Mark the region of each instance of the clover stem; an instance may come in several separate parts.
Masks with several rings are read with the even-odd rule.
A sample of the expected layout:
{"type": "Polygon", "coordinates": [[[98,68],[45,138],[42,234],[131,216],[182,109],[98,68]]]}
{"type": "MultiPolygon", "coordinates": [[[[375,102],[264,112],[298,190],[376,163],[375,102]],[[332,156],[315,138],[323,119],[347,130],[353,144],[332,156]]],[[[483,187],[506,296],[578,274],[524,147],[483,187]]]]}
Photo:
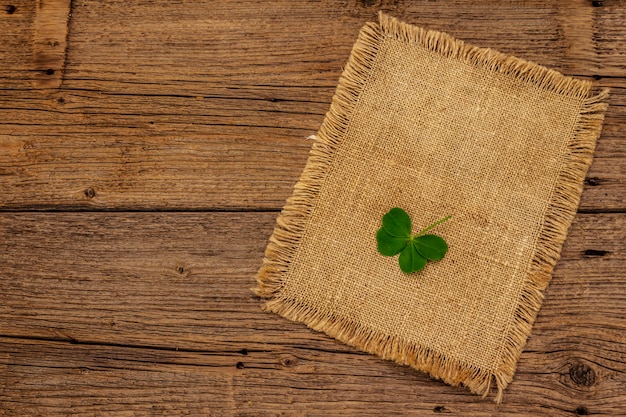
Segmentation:
{"type": "Polygon", "coordinates": [[[433,223],[427,227],[411,237],[411,239],[414,239],[421,236],[430,230],[442,223],[450,219],[452,215],[449,215],[433,223]]]}

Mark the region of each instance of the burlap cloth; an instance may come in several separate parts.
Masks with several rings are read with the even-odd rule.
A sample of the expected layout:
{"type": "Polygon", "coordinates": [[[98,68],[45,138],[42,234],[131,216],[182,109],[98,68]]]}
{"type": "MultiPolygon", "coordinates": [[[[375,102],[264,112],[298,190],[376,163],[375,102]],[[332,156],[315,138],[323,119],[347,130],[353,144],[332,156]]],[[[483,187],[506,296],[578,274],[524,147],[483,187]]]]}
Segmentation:
{"type": "Polygon", "coordinates": [[[329,335],[352,346],[418,369],[453,385],[465,384],[472,392],[487,395],[493,380],[497,387],[497,402],[514,375],[516,363],[526,342],[579,201],[582,185],[602,124],[607,92],[591,93],[591,82],[573,79],[530,62],[466,44],[445,34],[408,25],[381,14],[379,23],[367,23],[361,31],[300,180],[279,217],[258,276],[257,294],[270,299],[264,308],[329,335]],[[395,206],[404,208],[413,220],[414,232],[449,214],[453,217],[435,230],[450,244],[447,256],[439,262],[430,262],[420,273],[406,274],[399,269],[396,258],[379,255],[375,236],[384,213],[395,206]]]}

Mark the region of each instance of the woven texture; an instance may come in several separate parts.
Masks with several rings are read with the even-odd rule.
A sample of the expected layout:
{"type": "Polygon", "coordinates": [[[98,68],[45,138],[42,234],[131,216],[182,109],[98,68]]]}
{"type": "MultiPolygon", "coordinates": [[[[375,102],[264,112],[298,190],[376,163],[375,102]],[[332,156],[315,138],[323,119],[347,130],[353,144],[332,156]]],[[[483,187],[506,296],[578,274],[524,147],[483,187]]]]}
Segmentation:
{"type": "Polygon", "coordinates": [[[591,84],[491,50],[471,46],[442,33],[420,29],[381,14],[379,23],[368,23],[361,32],[301,178],[277,222],[259,275],[257,293],[269,299],[264,309],[304,323],[360,349],[406,364],[454,385],[464,384],[476,393],[486,395],[495,380],[498,401],[513,376],[517,362],[530,331],[569,226],[575,214],[584,179],[601,126],[607,92],[591,93],[591,84]],[[413,219],[414,232],[449,214],[453,217],[435,230],[449,243],[449,252],[443,260],[429,263],[422,272],[405,275],[398,267],[397,258],[378,254],[375,236],[383,215],[392,207],[403,207],[413,219]]]}

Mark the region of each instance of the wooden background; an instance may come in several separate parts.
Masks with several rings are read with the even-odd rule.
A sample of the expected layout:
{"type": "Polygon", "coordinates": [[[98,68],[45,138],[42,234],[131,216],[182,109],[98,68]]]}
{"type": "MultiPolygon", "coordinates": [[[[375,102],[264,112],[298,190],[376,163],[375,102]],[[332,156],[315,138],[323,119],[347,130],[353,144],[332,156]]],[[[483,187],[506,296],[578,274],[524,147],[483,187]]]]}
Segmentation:
{"type": "Polygon", "coordinates": [[[438,1],[275,0],[265,1],[183,1],[9,0],[0,6],[0,416],[133,416],[137,415],[200,416],[387,416],[391,415],[526,416],[626,415],[626,1],[472,0],[438,1]],[[321,123],[359,28],[381,9],[408,22],[443,31],[482,46],[491,47],[612,88],[609,110],[577,215],[533,332],[502,405],[497,405],[403,367],[360,353],[306,327],[260,311],[260,302],[250,291],[277,214],[303,169],[313,135],[321,123]]]}

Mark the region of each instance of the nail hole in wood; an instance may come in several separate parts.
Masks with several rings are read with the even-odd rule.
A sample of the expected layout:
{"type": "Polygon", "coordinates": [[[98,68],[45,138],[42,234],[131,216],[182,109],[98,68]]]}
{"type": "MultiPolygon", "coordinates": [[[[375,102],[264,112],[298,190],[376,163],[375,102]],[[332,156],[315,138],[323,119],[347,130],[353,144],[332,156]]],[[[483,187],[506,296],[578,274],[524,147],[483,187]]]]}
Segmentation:
{"type": "Polygon", "coordinates": [[[584,406],[580,406],[576,408],[575,413],[578,415],[589,415],[589,410],[584,406]]]}
{"type": "Polygon", "coordinates": [[[66,102],[64,98],[63,97],[59,97],[58,99],[57,97],[57,103],[62,104],[64,104],[66,102]]]}
{"type": "Polygon", "coordinates": [[[608,252],[609,251],[601,250],[588,249],[584,251],[584,256],[587,257],[600,257],[605,256],[608,252]]]}
{"type": "Polygon", "coordinates": [[[248,350],[246,349],[242,349],[238,352],[242,355],[248,355],[248,350]]]}
{"type": "Polygon", "coordinates": [[[585,184],[592,186],[597,186],[599,185],[601,181],[599,178],[595,177],[590,177],[592,178],[586,178],[585,180],[585,184]]]}
{"type": "Polygon", "coordinates": [[[176,269],[176,270],[179,274],[183,274],[185,271],[184,267],[182,266],[178,266],[176,269]]]}
{"type": "Polygon", "coordinates": [[[595,7],[602,7],[603,5],[603,1],[601,0],[596,0],[592,1],[592,6],[595,7]]]}
{"type": "Polygon", "coordinates": [[[45,69],[45,74],[49,76],[54,75],[55,71],[55,70],[50,68],[46,70],[45,69]]]}
{"type": "Polygon", "coordinates": [[[437,406],[435,407],[434,407],[433,411],[436,413],[441,413],[446,411],[445,406],[437,406]]]}
{"type": "Polygon", "coordinates": [[[243,363],[244,362],[237,362],[236,367],[238,369],[243,369],[245,367],[243,363]]]}
{"type": "Polygon", "coordinates": [[[593,76],[592,74],[592,78],[595,80],[599,80],[603,78],[599,75],[598,74],[594,74],[593,76]]]}
{"type": "Polygon", "coordinates": [[[16,9],[17,8],[13,5],[6,5],[5,7],[5,11],[7,14],[11,14],[15,13],[16,9]]]}

